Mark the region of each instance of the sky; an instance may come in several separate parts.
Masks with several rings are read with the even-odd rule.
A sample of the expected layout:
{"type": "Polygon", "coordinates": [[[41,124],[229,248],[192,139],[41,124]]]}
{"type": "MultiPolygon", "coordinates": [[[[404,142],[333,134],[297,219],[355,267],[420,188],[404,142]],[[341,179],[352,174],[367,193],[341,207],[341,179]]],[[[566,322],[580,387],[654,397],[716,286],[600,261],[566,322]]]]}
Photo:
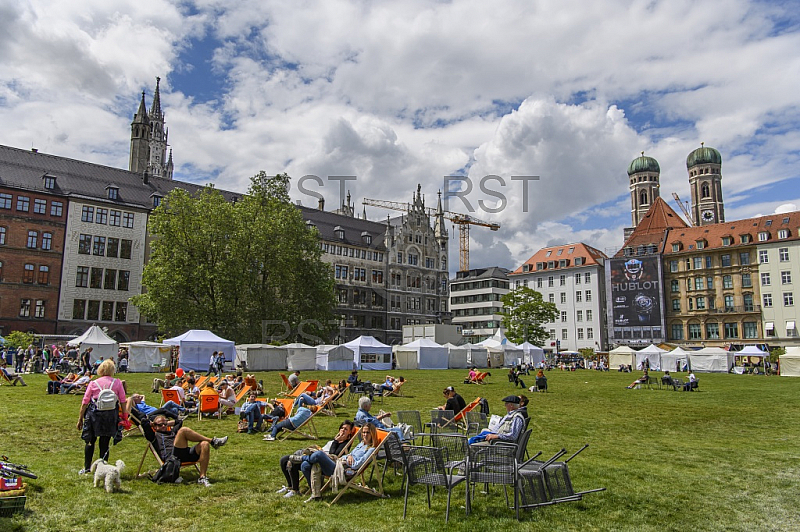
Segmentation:
{"type": "MultiPolygon", "coordinates": [[[[157,75],[175,164],[175,178],[242,192],[258,171],[292,175],[292,198],[313,207],[318,200],[296,187],[303,176],[319,176],[322,186],[307,177],[304,187],[325,196],[327,210],[341,204],[339,184],[329,176],[356,176],[347,185],[359,213],[363,197],[408,203],[419,183],[428,206],[435,206],[438,190],[462,191],[464,199],[449,197],[447,208],[502,225],[496,233],[476,226],[471,232],[470,267],[517,267],[542,247],[581,241],[611,254],[622,245],[623,228],[631,225],[627,165],[642,152],[657,159],[661,168],[661,196],[677,211],[672,193],[690,199],[685,157],[702,142],[721,151],[726,220],[743,219],[800,204],[800,12],[795,1],[579,0],[432,1],[376,2],[369,1],[85,0],[75,3],[52,0],[0,0],[0,124],[0,144],[127,169],[131,123],[143,89],[149,107],[157,75]]],[[[451,227],[450,264],[457,264],[457,228],[451,227]]],[[[368,206],[368,218],[382,221],[389,212],[368,206]]]]}

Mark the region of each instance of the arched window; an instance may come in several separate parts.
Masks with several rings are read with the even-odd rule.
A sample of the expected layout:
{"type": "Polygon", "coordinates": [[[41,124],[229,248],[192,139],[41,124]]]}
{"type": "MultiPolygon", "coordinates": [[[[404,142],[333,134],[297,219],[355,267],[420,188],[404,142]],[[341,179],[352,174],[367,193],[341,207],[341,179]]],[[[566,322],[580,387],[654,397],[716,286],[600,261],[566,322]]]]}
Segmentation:
{"type": "Polygon", "coordinates": [[[647,196],[647,192],[646,191],[642,191],[640,195],[640,204],[643,205],[648,204],[647,196]]]}
{"type": "Polygon", "coordinates": [[[710,197],[710,191],[708,183],[704,183],[701,188],[701,196],[702,198],[706,198],[710,197]]]}

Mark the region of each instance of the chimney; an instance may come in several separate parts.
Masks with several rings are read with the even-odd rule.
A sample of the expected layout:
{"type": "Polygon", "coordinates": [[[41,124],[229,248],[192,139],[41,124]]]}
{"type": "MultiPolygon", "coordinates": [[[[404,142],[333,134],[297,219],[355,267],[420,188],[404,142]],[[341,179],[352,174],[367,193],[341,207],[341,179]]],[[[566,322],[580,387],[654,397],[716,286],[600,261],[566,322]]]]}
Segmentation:
{"type": "Polygon", "coordinates": [[[318,203],[318,210],[323,211],[324,211],[325,203],[325,201],[323,197],[320,197],[318,203]]]}
{"type": "Polygon", "coordinates": [[[31,148],[31,152],[34,153],[38,153],[38,149],[36,148],[31,148]]]}
{"type": "Polygon", "coordinates": [[[149,182],[149,174],[146,168],[143,174],[143,182],[144,184],[148,184],[149,182]]]}

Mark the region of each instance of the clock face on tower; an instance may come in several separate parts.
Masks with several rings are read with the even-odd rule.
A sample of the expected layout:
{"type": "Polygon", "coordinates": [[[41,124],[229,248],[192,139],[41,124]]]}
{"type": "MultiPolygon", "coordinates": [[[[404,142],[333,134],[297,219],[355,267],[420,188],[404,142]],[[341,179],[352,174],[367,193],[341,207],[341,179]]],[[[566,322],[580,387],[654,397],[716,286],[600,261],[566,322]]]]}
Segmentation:
{"type": "Polygon", "coordinates": [[[715,217],[714,212],[711,210],[704,210],[701,215],[703,221],[713,221],[715,217]]]}

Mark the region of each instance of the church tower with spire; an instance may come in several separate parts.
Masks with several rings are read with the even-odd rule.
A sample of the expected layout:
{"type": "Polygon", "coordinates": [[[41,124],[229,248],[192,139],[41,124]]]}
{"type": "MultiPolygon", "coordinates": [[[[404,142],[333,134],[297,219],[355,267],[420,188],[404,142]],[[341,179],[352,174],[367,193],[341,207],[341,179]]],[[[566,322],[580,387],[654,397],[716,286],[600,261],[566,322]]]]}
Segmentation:
{"type": "Polygon", "coordinates": [[[168,136],[168,130],[165,126],[165,116],[161,108],[160,97],[160,79],[158,76],[153,100],[149,114],[146,110],[145,96],[143,91],[139,107],[131,125],[131,148],[129,164],[129,171],[141,174],[146,172],[151,176],[172,179],[174,166],[172,158],[172,150],[167,156],[168,136]]]}

